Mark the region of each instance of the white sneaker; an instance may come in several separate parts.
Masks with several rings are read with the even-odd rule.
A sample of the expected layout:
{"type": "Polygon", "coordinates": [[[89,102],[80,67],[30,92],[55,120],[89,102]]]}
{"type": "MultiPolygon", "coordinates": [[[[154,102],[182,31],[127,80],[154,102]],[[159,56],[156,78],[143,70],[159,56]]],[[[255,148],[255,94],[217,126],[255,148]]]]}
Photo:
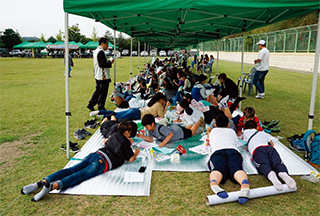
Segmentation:
{"type": "Polygon", "coordinates": [[[264,93],[258,93],[255,97],[256,99],[260,99],[264,98],[264,93]]]}

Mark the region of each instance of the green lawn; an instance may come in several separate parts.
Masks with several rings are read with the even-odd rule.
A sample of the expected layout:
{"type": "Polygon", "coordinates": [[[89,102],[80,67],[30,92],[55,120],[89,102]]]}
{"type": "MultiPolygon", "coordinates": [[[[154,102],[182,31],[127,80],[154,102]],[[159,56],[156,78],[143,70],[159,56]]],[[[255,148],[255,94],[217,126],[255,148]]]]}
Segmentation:
{"type": "MultiPolygon", "coordinates": [[[[250,200],[247,204],[241,206],[237,203],[231,203],[208,207],[205,203],[205,197],[212,193],[209,187],[208,173],[153,172],[150,197],[89,196],[55,195],[49,195],[38,203],[30,202],[32,196],[28,195],[24,196],[20,195],[20,189],[25,185],[36,181],[49,174],[63,168],[67,162],[65,152],[60,150],[61,144],[65,142],[65,91],[63,59],[34,59],[0,58],[0,131],[0,214],[5,210],[4,215],[165,215],[302,215],[315,215],[319,214],[320,184],[314,184],[303,180],[298,176],[294,176],[298,186],[298,191],[293,193],[250,200]]],[[[242,107],[251,106],[256,109],[256,113],[260,120],[280,120],[281,133],[275,134],[285,138],[281,141],[287,145],[286,137],[306,131],[308,126],[308,117],[311,93],[312,75],[275,69],[271,69],[266,79],[266,95],[264,100],[256,100],[252,94],[242,103],[242,107]]],[[[93,64],[92,59],[74,59],[75,66],[71,72],[70,87],[70,134],[76,129],[83,127],[83,123],[90,118],[86,106],[96,86],[93,77],[93,64]]],[[[130,58],[117,59],[117,81],[126,81],[129,77],[130,58]]],[[[221,61],[219,72],[223,72],[236,81],[240,73],[240,64],[221,61]]],[[[249,176],[252,188],[267,186],[271,184],[262,176],[249,176]]],[[[314,124],[314,130],[320,132],[320,104],[318,86],[314,124]]],[[[228,191],[238,190],[238,186],[233,184],[228,181],[223,187],[228,191]]],[[[137,58],[133,58],[133,74],[137,74],[137,58]]],[[[108,97],[107,109],[115,109],[108,97]]],[[[244,70],[248,72],[253,65],[245,65],[244,70]]],[[[81,147],[87,139],[79,142],[81,147]]],[[[110,86],[109,93],[114,89],[110,86]]],[[[143,63],[142,57],[139,63],[143,63]]],[[[71,137],[71,141],[76,141],[71,137]]]]}

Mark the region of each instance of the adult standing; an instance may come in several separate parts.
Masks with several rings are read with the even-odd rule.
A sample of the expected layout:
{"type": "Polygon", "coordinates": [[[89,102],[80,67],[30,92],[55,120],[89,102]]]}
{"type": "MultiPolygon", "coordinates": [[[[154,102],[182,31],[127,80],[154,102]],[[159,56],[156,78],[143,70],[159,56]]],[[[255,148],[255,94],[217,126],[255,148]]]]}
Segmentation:
{"type": "Polygon", "coordinates": [[[108,92],[109,84],[111,82],[110,73],[110,68],[111,68],[114,61],[113,58],[111,61],[107,61],[105,53],[108,47],[108,39],[102,37],[102,38],[99,39],[99,45],[93,54],[94,72],[94,77],[96,81],[96,88],[91,98],[87,107],[89,110],[94,111],[94,107],[97,103],[98,105],[98,110],[105,110],[105,103],[108,92]]]}
{"type": "Polygon", "coordinates": [[[264,98],[265,94],[265,88],[264,81],[267,74],[269,70],[269,59],[270,55],[269,51],[266,47],[266,43],[264,40],[260,40],[257,44],[258,45],[260,50],[258,55],[258,59],[254,60],[254,62],[256,65],[256,71],[253,79],[253,83],[256,87],[259,93],[256,96],[257,100],[258,99],[264,98]]]}

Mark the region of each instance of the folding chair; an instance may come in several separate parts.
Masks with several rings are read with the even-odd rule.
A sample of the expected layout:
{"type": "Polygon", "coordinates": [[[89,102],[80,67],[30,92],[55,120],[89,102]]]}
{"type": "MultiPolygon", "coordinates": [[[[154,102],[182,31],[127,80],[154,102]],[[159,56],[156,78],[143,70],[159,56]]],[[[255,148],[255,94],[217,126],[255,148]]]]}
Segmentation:
{"type": "MultiPolygon", "coordinates": [[[[242,87],[244,83],[244,87],[243,91],[245,94],[246,87],[248,84],[248,95],[250,95],[250,94],[253,89],[253,81],[254,75],[256,71],[256,69],[254,66],[249,73],[245,73],[243,74],[242,85],[242,87]]],[[[238,87],[239,85],[241,80],[242,79],[238,78],[238,87]]]]}

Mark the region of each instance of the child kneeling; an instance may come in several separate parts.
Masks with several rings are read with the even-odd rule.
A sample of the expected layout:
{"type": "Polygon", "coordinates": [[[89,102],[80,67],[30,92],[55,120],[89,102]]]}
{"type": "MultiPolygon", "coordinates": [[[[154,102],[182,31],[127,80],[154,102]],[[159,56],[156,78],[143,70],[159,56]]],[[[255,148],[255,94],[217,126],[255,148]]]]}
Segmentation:
{"type": "Polygon", "coordinates": [[[238,140],[235,131],[232,129],[228,128],[229,124],[229,119],[223,114],[216,117],[216,127],[212,129],[209,135],[209,139],[211,148],[213,152],[208,163],[208,165],[210,172],[210,187],[213,192],[222,198],[227,198],[228,196],[227,192],[219,186],[220,183],[224,184],[228,177],[234,182],[238,182],[241,186],[241,189],[239,195],[239,203],[242,204],[246,203],[249,199],[250,191],[250,187],[247,175],[242,169],[242,163],[243,161],[241,155],[237,149],[236,144],[238,140]]]}
{"type": "Polygon", "coordinates": [[[252,157],[259,172],[263,174],[273,184],[277,190],[282,190],[283,188],[282,184],[277,177],[277,174],[287,184],[289,188],[293,189],[296,188],[296,182],[288,174],[287,168],[282,161],[278,153],[274,147],[272,140],[270,140],[266,133],[262,131],[258,132],[258,127],[255,121],[251,120],[245,123],[244,138],[248,145],[248,149],[252,157]],[[267,145],[270,143],[272,145],[267,145]]]}
{"type": "Polygon", "coordinates": [[[174,124],[167,127],[167,126],[162,125],[155,122],[155,120],[154,116],[150,114],[146,114],[142,119],[141,123],[147,129],[146,133],[146,137],[145,135],[138,134],[137,137],[142,139],[148,142],[152,142],[154,137],[159,140],[161,141],[159,147],[163,147],[170,141],[176,141],[186,139],[194,135],[201,124],[203,125],[204,123],[203,119],[198,121],[194,124],[190,126],[189,125],[190,129],[185,128],[174,124]]]}

